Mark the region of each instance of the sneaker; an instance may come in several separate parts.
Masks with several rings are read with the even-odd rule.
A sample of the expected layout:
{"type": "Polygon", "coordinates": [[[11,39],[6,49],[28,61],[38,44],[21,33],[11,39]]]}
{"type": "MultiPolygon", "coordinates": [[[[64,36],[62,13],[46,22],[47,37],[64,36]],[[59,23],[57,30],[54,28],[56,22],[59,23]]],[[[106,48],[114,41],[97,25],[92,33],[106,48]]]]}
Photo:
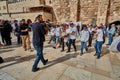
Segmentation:
{"type": "Polygon", "coordinates": [[[35,68],[37,69],[32,69],[32,72],[35,72],[41,69],[39,68],[35,68]]]}

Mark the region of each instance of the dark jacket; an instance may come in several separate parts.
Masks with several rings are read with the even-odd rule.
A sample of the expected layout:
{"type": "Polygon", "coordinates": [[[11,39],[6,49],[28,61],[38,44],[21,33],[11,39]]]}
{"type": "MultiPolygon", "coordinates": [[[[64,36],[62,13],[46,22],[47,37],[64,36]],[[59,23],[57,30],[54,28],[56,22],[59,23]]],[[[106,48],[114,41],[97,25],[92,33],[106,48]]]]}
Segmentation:
{"type": "Polygon", "coordinates": [[[33,35],[33,45],[35,45],[39,46],[43,45],[43,43],[45,40],[45,33],[46,35],[45,25],[43,23],[39,23],[37,22],[32,25],[33,35]]]}

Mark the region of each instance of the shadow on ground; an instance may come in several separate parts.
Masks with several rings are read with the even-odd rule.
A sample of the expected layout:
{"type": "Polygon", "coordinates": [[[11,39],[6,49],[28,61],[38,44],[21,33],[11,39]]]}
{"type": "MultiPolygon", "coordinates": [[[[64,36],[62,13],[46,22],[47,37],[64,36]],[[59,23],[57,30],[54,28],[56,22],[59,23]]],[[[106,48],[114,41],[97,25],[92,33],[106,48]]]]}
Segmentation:
{"type": "Polygon", "coordinates": [[[52,61],[49,61],[47,66],[41,68],[41,70],[45,69],[59,63],[61,63],[68,60],[72,58],[76,58],[78,54],[79,56],[79,53],[78,53],[75,53],[71,54],[66,54],[65,56],[59,57],[59,58],[52,61]]]}
{"type": "Polygon", "coordinates": [[[11,50],[0,50],[0,54],[12,51],[14,51],[14,49],[9,49],[11,50]]]}
{"type": "Polygon", "coordinates": [[[17,56],[6,58],[4,59],[3,57],[4,61],[6,61],[3,63],[12,62],[12,61],[14,62],[0,67],[0,69],[11,66],[12,65],[18,64],[23,62],[30,61],[30,60],[35,58],[36,55],[28,55],[30,56],[20,57],[22,56],[17,56]]]}

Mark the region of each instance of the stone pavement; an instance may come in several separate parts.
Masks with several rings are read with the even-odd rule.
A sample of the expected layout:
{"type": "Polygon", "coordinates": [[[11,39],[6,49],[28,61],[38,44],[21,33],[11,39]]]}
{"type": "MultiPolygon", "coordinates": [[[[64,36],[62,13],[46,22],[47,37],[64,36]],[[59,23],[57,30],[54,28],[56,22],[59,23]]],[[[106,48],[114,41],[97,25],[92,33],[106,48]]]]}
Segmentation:
{"type": "Polygon", "coordinates": [[[1,48],[0,49],[0,57],[1,55],[4,59],[6,61],[2,64],[0,64],[0,80],[120,80],[120,54],[118,54],[110,52],[109,51],[105,45],[103,48],[102,56],[99,60],[94,56],[93,56],[95,52],[93,47],[90,48],[89,53],[86,53],[82,56],[79,55],[79,44],[80,44],[79,40],[77,41],[78,51],[76,52],[73,51],[69,53],[66,53],[66,51],[61,53],[59,47],[58,49],[54,49],[50,46],[52,46],[52,44],[47,44],[48,40],[45,42],[44,51],[45,58],[48,58],[49,60],[48,64],[45,66],[43,66],[41,62],[39,64],[40,70],[36,72],[32,72],[31,69],[34,62],[35,57],[36,53],[34,50],[33,52],[25,51],[22,48],[22,47],[16,45],[15,40],[13,40],[13,45],[11,46],[5,46],[1,48]]]}

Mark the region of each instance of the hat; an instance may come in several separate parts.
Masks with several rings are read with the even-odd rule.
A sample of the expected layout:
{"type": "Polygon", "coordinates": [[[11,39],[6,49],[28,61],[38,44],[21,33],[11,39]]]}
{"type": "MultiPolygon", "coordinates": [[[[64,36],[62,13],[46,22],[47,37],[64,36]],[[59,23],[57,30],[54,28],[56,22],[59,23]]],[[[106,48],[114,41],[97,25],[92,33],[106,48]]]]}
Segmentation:
{"type": "Polygon", "coordinates": [[[39,14],[38,14],[34,16],[36,17],[34,18],[37,18],[43,15],[39,14]]]}

